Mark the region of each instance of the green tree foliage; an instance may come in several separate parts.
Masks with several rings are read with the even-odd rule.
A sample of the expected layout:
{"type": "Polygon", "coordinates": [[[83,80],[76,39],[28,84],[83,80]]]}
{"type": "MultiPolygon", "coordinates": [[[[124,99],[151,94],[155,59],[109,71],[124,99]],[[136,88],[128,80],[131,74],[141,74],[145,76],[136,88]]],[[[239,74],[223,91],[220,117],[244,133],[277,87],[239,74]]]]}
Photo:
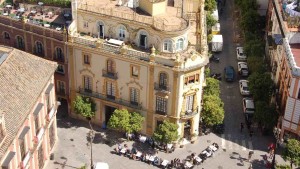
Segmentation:
{"type": "Polygon", "coordinates": [[[153,134],[154,141],[155,140],[159,142],[167,144],[177,140],[179,136],[178,133],[178,125],[174,123],[170,122],[167,120],[166,120],[156,128],[153,134]]]}
{"type": "Polygon", "coordinates": [[[255,0],[235,0],[235,3],[240,7],[242,12],[244,12],[250,9],[258,10],[257,9],[257,1],[255,0]]]}
{"type": "Polygon", "coordinates": [[[251,40],[247,41],[247,42],[244,46],[245,53],[246,53],[248,57],[263,57],[264,55],[264,41],[260,39],[253,39],[255,40],[251,40]]]}
{"type": "Polygon", "coordinates": [[[298,167],[300,164],[300,142],[298,140],[294,139],[289,139],[284,152],[283,154],[283,158],[286,160],[290,161],[290,167],[292,168],[293,164],[297,165],[298,167]]]}
{"type": "Polygon", "coordinates": [[[206,77],[206,87],[204,89],[204,95],[212,95],[219,96],[220,92],[220,87],[219,80],[212,78],[208,77],[207,79],[206,77]]]}
{"type": "Polygon", "coordinates": [[[24,2],[32,4],[37,4],[38,2],[42,2],[45,4],[43,5],[51,6],[66,7],[71,8],[71,1],[69,0],[27,0],[21,1],[23,0],[17,0],[20,2],[24,2]]]}
{"type": "Polygon", "coordinates": [[[215,0],[205,0],[205,4],[204,8],[207,12],[208,11],[212,12],[217,9],[217,4],[215,0]]]}
{"type": "Polygon", "coordinates": [[[290,169],[292,168],[288,165],[276,165],[276,169],[290,169]]]}
{"type": "Polygon", "coordinates": [[[210,75],[210,69],[211,68],[207,67],[205,69],[204,75],[205,73],[205,77],[209,77],[210,75]]]}
{"type": "Polygon", "coordinates": [[[212,95],[204,95],[203,98],[203,106],[202,115],[201,113],[204,122],[209,126],[211,126],[222,123],[224,119],[224,104],[219,97],[220,96],[212,95]]]}
{"type": "Polygon", "coordinates": [[[213,26],[218,22],[209,11],[206,16],[207,30],[210,30],[212,27],[213,26]]]}
{"type": "Polygon", "coordinates": [[[259,31],[258,26],[257,28],[257,23],[260,21],[260,17],[256,10],[252,9],[248,9],[247,12],[246,10],[244,16],[243,14],[240,22],[240,24],[241,28],[246,32],[254,32],[252,33],[259,31]]]}
{"type": "Polygon", "coordinates": [[[250,91],[253,95],[254,100],[259,101],[257,100],[263,101],[269,103],[271,96],[273,88],[273,81],[272,81],[270,73],[259,73],[255,72],[250,75],[248,79],[249,81],[249,87],[250,91]]]}
{"type": "Polygon", "coordinates": [[[278,115],[276,111],[275,105],[270,105],[266,102],[262,101],[256,101],[255,104],[255,110],[254,117],[255,121],[256,121],[262,125],[261,127],[264,129],[271,129],[276,125],[278,117],[278,115]]]}
{"type": "Polygon", "coordinates": [[[83,117],[90,118],[94,116],[94,114],[95,116],[96,106],[92,99],[88,97],[79,96],[78,95],[74,101],[73,100],[74,109],[75,113],[82,115],[83,117]]]}
{"type": "Polygon", "coordinates": [[[257,57],[250,57],[247,59],[247,63],[250,71],[251,72],[263,73],[266,72],[266,68],[263,61],[263,58],[257,57]]]}
{"type": "Polygon", "coordinates": [[[123,131],[128,133],[137,132],[141,130],[142,128],[142,124],[144,120],[144,117],[138,113],[134,112],[130,113],[125,109],[121,109],[123,110],[116,109],[113,113],[108,122],[108,127],[119,131],[123,131]]]}

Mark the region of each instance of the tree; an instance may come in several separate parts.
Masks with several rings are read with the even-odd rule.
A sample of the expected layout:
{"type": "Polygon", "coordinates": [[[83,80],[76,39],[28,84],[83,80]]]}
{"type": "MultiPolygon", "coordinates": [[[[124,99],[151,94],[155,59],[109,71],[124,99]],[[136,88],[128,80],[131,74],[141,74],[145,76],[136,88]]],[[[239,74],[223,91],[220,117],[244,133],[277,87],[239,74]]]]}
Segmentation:
{"type": "Polygon", "coordinates": [[[123,131],[127,133],[137,132],[141,130],[142,128],[142,124],[144,120],[144,117],[138,113],[134,112],[130,113],[125,109],[121,109],[123,110],[116,109],[113,113],[108,122],[108,127],[119,131],[123,131]]]}
{"type": "Polygon", "coordinates": [[[263,61],[262,62],[262,58],[258,57],[248,57],[247,60],[248,66],[250,71],[256,72],[258,73],[262,73],[262,74],[266,72],[266,68],[263,61]]]}
{"type": "Polygon", "coordinates": [[[258,24],[260,20],[260,17],[256,10],[252,9],[248,9],[247,12],[246,10],[244,15],[243,13],[240,24],[242,28],[245,32],[251,32],[255,33],[261,30],[258,29],[257,23],[258,24]]]}
{"type": "Polygon", "coordinates": [[[292,168],[288,165],[276,165],[276,169],[290,169],[292,168]]]}
{"type": "Polygon", "coordinates": [[[207,30],[210,30],[212,27],[213,26],[218,22],[209,11],[206,16],[207,30]]]}
{"type": "Polygon", "coordinates": [[[223,122],[224,118],[224,104],[218,96],[214,95],[207,95],[209,96],[204,95],[203,98],[203,110],[201,115],[203,119],[203,120],[208,126],[212,126],[217,124],[221,124],[223,122]]]}
{"type": "Polygon", "coordinates": [[[170,122],[167,120],[166,120],[156,128],[153,134],[154,141],[155,140],[159,142],[167,144],[177,140],[179,136],[178,133],[178,128],[179,128],[177,124],[170,122]]]}
{"type": "Polygon", "coordinates": [[[219,80],[212,78],[208,77],[210,78],[206,78],[206,85],[204,89],[204,95],[214,95],[219,96],[220,92],[219,80]]]}
{"type": "Polygon", "coordinates": [[[283,153],[283,158],[286,160],[290,161],[290,167],[292,168],[293,164],[298,165],[299,167],[300,163],[300,142],[298,140],[294,139],[289,139],[284,152],[283,153]]]}
{"type": "Polygon", "coordinates": [[[142,130],[142,124],[145,119],[143,116],[138,113],[134,112],[132,112],[130,117],[129,124],[126,130],[127,133],[137,132],[141,130],[142,130]]]}
{"type": "Polygon", "coordinates": [[[74,102],[73,101],[74,109],[75,113],[79,114],[86,118],[90,118],[94,116],[95,114],[96,109],[96,105],[91,98],[82,96],[77,96],[74,102]]]}
{"type": "Polygon", "coordinates": [[[269,73],[259,73],[255,72],[250,75],[248,79],[249,81],[249,87],[250,91],[253,95],[254,100],[260,100],[269,103],[271,96],[273,88],[273,82],[269,73]]]}
{"type": "Polygon", "coordinates": [[[252,39],[254,40],[250,40],[246,42],[244,47],[245,51],[245,53],[246,53],[248,57],[258,57],[262,58],[264,55],[264,42],[260,39],[252,39]]]}
{"type": "Polygon", "coordinates": [[[256,121],[260,124],[263,129],[272,129],[276,124],[278,119],[278,115],[274,104],[270,105],[267,102],[261,101],[260,100],[255,102],[255,110],[254,117],[255,121],[256,121]]]}
{"type": "Polygon", "coordinates": [[[213,12],[213,11],[217,9],[217,4],[215,0],[205,0],[205,5],[204,9],[207,11],[213,12]]]}

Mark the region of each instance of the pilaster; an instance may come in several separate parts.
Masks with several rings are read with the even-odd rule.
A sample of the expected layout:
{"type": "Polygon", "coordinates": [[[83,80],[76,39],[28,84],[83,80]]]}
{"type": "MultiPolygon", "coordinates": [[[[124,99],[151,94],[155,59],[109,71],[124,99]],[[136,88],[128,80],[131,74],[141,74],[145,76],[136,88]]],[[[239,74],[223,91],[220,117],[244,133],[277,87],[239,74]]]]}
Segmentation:
{"type": "Polygon", "coordinates": [[[146,120],[146,134],[148,135],[152,135],[154,126],[153,125],[153,117],[154,109],[153,111],[154,99],[156,99],[152,97],[154,97],[154,65],[152,64],[150,64],[149,71],[150,74],[149,79],[149,95],[148,108],[146,120]]]}

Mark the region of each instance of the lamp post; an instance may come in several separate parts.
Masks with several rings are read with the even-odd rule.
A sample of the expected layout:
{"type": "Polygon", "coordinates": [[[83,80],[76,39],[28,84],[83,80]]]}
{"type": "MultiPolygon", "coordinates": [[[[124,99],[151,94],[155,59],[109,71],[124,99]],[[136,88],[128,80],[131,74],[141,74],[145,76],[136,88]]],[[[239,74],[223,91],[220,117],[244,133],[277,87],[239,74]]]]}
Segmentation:
{"type": "Polygon", "coordinates": [[[91,153],[90,151],[91,154],[91,158],[90,156],[91,160],[91,169],[94,169],[93,158],[93,152],[92,147],[95,134],[91,124],[89,119],[89,124],[91,129],[90,130],[89,134],[91,149],[91,153]]]}
{"type": "Polygon", "coordinates": [[[274,127],[273,132],[275,139],[275,143],[276,143],[274,147],[274,154],[272,162],[272,169],[276,169],[275,162],[275,158],[277,146],[278,142],[279,144],[280,137],[281,129],[280,129],[276,127],[274,127]]]}

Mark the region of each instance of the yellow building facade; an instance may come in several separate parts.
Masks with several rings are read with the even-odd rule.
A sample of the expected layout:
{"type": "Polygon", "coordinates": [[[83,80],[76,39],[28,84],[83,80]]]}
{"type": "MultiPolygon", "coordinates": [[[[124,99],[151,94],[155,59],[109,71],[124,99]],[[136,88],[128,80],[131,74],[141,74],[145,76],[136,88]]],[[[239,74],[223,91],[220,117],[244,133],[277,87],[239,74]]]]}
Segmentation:
{"type": "MultiPolygon", "coordinates": [[[[195,1],[191,0],[183,5],[181,1],[153,0],[141,0],[117,1],[103,0],[99,2],[95,0],[87,0],[82,2],[72,1],[73,22],[69,27],[69,34],[68,47],[70,71],[70,91],[71,101],[75,100],[77,95],[90,96],[96,103],[96,115],[92,120],[95,124],[102,125],[106,124],[115,109],[126,109],[141,113],[145,118],[142,131],[143,134],[151,135],[157,126],[164,120],[169,120],[178,124],[180,135],[186,137],[193,134],[198,134],[198,129],[201,109],[202,91],[204,80],[204,67],[208,63],[204,6],[204,0],[195,1]]],[[[78,116],[72,111],[74,118],[78,116]]]]}

